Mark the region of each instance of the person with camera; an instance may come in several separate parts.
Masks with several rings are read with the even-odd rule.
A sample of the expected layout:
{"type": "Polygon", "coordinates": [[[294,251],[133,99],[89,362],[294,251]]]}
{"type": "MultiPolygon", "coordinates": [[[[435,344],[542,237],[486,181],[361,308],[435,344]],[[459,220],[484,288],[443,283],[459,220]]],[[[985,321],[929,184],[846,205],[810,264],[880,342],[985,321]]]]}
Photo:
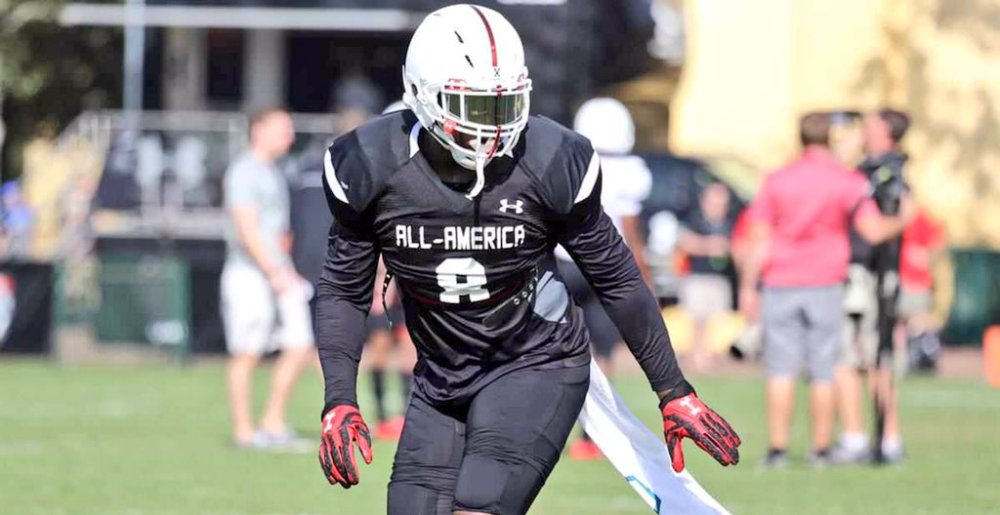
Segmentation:
{"type": "MultiPolygon", "coordinates": [[[[862,411],[863,376],[875,371],[880,351],[880,329],[890,336],[894,330],[899,294],[898,288],[879,288],[879,276],[902,277],[901,239],[894,237],[879,245],[872,244],[857,231],[851,233],[851,262],[847,285],[846,310],[849,324],[836,376],[841,432],[840,441],[832,456],[834,462],[845,464],[866,462],[872,458],[872,445],[864,429],[862,411]]],[[[865,159],[857,166],[868,182],[873,198],[883,214],[891,215],[901,210],[900,199],[907,195],[907,187],[903,179],[903,168],[908,158],[900,147],[900,143],[911,122],[906,114],[892,109],[882,109],[865,115],[862,124],[865,159]]],[[[883,434],[876,453],[886,463],[900,463],[904,455],[898,420],[895,391],[891,388],[880,388],[883,419],[883,434]]],[[[892,381],[882,373],[877,380],[884,387],[892,381]]],[[[916,216],[916,209],[911,207],[910,220],[916,216]]],[[[910,284],[911,273],[906,273],[906,285],[910,284]]]]}

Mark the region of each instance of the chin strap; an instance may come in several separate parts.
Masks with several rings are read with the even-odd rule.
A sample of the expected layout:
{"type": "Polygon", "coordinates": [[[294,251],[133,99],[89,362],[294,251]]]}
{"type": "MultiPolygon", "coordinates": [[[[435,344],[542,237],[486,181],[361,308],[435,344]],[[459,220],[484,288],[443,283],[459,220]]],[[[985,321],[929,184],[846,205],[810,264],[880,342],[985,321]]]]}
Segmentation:
{"type": "Polygon", "coordinates": [[[477,155],[476,160],[476,180],[470,192],[465,196],[470,200],[472,200],[481,193],[485,183],[485,170],[486,156],[481,155],[477,155]]]}
{"type": "Polygon", "coordinates": [[[476,153],[476,181],[473,187],[466,196],[470,201],[480,194],[485,184],[485,168],[487,160],[493,157],[496,153],[500,143],[500,134],[501,128],[497,125],[496,133],[493,137],[492,147],[486,155],[479,152],[476,153]]]}

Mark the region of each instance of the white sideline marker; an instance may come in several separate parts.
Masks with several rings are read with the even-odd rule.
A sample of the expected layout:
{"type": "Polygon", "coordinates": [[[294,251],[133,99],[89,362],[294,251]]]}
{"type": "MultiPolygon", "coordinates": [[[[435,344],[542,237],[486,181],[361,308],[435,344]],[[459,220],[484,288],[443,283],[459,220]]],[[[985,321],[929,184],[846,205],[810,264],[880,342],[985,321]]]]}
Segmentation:
{"type": "Polygon", "coordinates": [[[673,471],[666,445],[661,436],[651,432],[627,407],[593,359],[590,365],[590,383],[584,406],[578,420],[594,442],[640,496],[656,513],[729,515],[728,511],[707,492],[686,469],[678,474],[673,471]]]}

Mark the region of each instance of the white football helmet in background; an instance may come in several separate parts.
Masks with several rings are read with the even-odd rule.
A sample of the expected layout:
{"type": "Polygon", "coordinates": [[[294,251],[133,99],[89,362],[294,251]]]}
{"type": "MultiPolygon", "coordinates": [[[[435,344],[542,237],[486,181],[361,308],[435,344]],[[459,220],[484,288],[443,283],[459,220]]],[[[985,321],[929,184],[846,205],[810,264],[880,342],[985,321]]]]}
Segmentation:
{"type": "Polygon", "coordinates": [[[467,196],[471,199],[480,193],[485,183],[484,167],[496,156],[508,154],[513,150],[528,120],[531,83],[525,63],[523,47],[519,36],[511,24],[499,13],[487,8],[465,4],[444,7],[428,15],[416,30],[410,42],[403,71],[404,101],[434,138],[448,149],[457,163],[477,172],[476,183],[467,196]]]}
{"type": "Polygon", "coordinates": [[[632,151],[635,141],[635,128],[633,120],[629,111],[623,103],[616,99],[604,97],[599,97],[588,100],[579,107],[574,119],[574,130],[589,139],[593,147],[599,154],[616,155],[623,155],[628,154],[632,151]]]}

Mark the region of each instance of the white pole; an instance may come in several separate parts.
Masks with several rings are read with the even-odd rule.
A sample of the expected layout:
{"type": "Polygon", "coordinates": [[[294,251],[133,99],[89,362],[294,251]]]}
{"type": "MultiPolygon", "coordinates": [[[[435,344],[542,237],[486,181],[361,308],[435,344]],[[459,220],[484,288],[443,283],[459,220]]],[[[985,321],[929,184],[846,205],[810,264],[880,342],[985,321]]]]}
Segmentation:
{"type": "Polygon", "coordinates": [[[124,64],[123,107],[127,114],[129,128],[133,130],[138,129],[138,115],[142,110],[145,33],[145,4],[144,0],[127,0],[126,9],[125,52],[124,64]]]}

